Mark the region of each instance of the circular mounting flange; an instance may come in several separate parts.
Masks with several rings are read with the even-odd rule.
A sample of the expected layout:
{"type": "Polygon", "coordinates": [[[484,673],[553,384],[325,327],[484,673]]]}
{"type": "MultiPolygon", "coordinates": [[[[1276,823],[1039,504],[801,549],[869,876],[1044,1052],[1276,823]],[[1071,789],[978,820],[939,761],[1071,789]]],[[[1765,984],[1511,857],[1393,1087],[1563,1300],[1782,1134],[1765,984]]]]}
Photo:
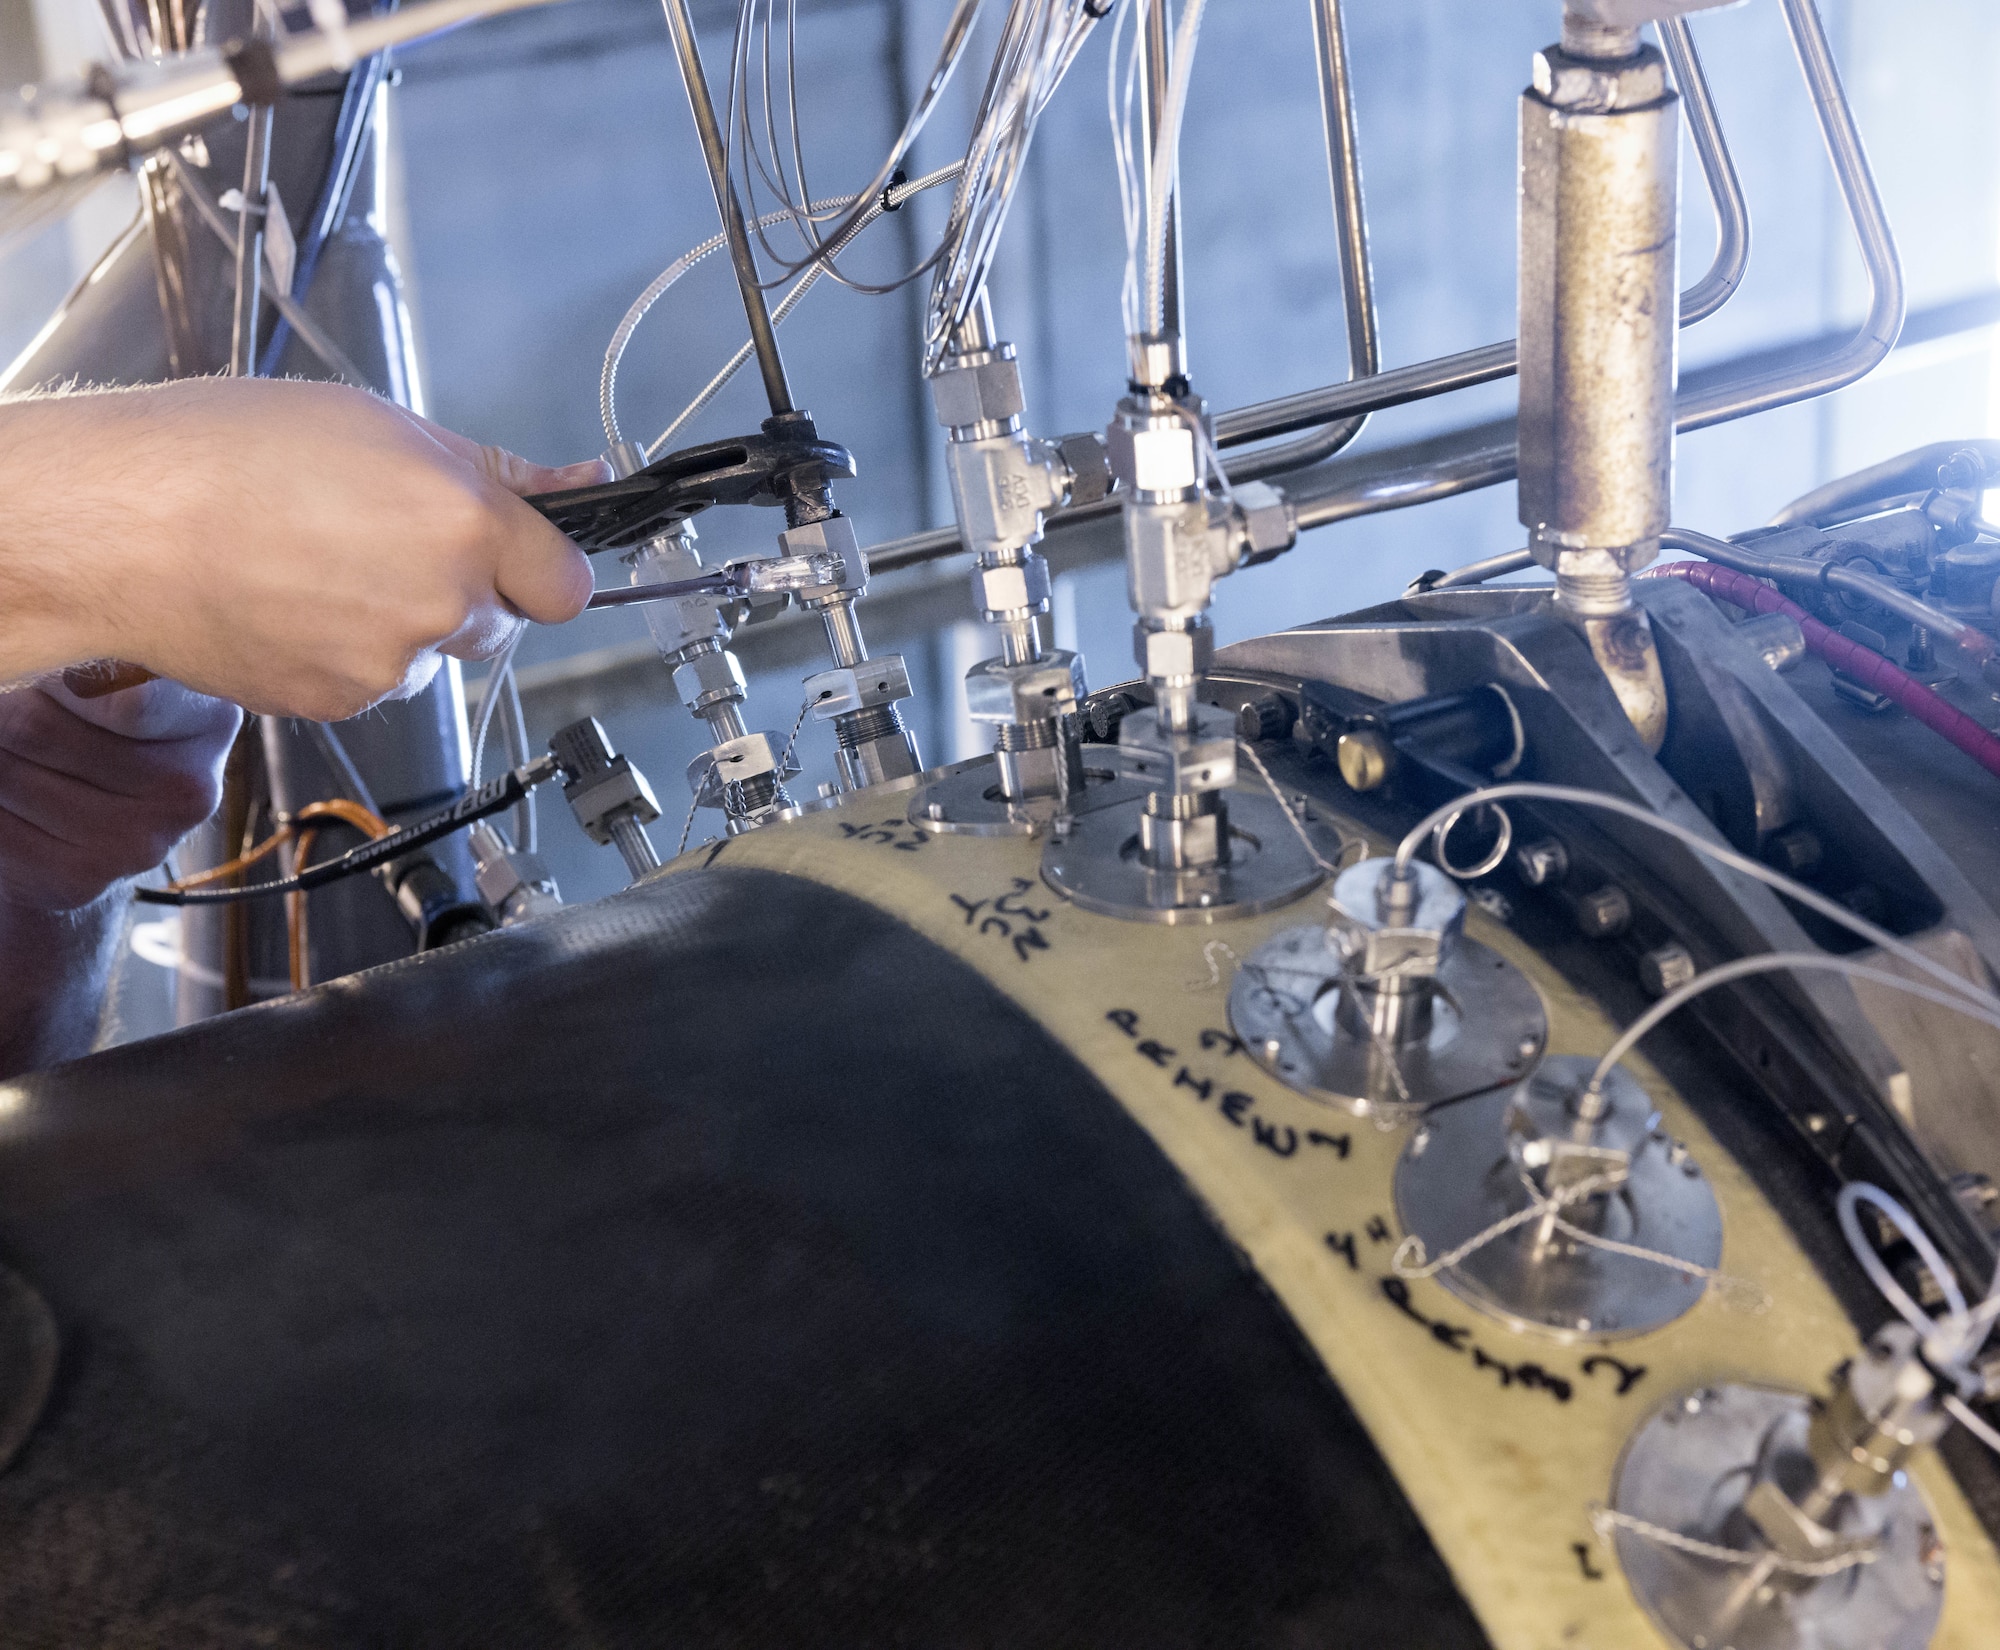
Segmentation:
{"type": "MultiPolygon", "coordinates": [[[[1531,1138],[1630,1153],[1626,1179],[1618,1188],[1563,1208],[1563,1219],[1602,1237],[1713,1270],[1721,1259],[1722,1225],[1715,1196],[1692,1155],[1661,1131],[1650,1097],[1622,1068],[1615,1068],[1603,1091],[1608,1108],[1595,1125],[1580,1122],[1574,1104],[1596,1062],[1586,1057],[1551,1057],[1524,1083],[1439,1109],[1413,1134],[1396,1166],[1394,1195],[1399,1221],[1433,1258],[1450,1252],[1533,1202],[1509,1142],[1531,1138]]],[[[1700,1300],[1707,1280],[1669,1265],[1585,1243],[1537,1219],[1517,1225],[1436,1274],[1439,1282],[1466,1303],[1519,1329],[1545,1333],[1567,1342],[1610,1340],[1651,1331],[1681,1316],[1700,1300]]]]}
{"type": "MultiPolygon", "coordinates": [[[[1010,802],[1000,787],[996,765],[988,757],[968,765],[924,787],[910,803],[907,817],[913,826],[928,833],[985,836],[1035,836],[1046,830],[1058,811],[1054,795],[1010,802]]],[[[1087,812],[1140,798],[1144,790],[1106,768],[1085,768],[1085,795],[1076,801],[1078,811],[1087,812]]]]}
{"type": "MultiPolygon", "coordinates": [[[[1664,1635],[1684,1650],[1921,1650],[1932,1638],[1943,1603],[1945,1556],[1930,1513],[1915,1483],[1899,1473],[1897,1483],[1880,1497],[1843,1497],[1829,1522],[1843,1538],[1875,1541],[1874,1559],[1819,1579],[1792,1577],[1684,1552],[1635,1531],[1614,1525],[1617,1556],[1636,1598],[1664,1635]]],[[[1813,1472],[1804,1454],[1812,1401],[1802,1394],[1746,1385],[1725,1385],[1680,1395],[1646,1418],[1628,1441],[1615,1473],[1610,1504],[1615,1511],[1699,1541],[1754,1551],[1762,1545],[1742,1505],[1755,1479],[1785,1456],[1800,1464],[1809,1483],[1813,1472]]]]}
{"type": "MultiPolygon", "coordinates": [[[[1323,880],[1325,873],[1305,848],[1277,803],[1265,792],[1240,789],[1229,792],[1228,811],[1231,858],[1226,864],[1200,871],[1155,872],[1140,859],[1137,806],[1109,806],[1060,821],[1051,829],[1042,860],[1043,879],[1057,892],[1087,911],[1130,920],[1169,924],[1204,924],[1271,911],[1300,898],[1323,880]]],[[[1342,846],[1339,835],[1302,802],[1297,809],[1323,860],[1336,863],[1342,846]]]]}
{"type": "Polygon", "coordinates": [[[1337,1019],[1341,966],[1324,924],[1286,929],[1251,952],[1236,971],[1229,1004],[1232,1027],[1255,1060],[1288,1088],[1359,1115],[1397,1123],[1411,1120],[1433,1104],[1463,1098],[1519,1079],[1542,1049],[1548,1027],[1540,995],[1527,977],[1491,949],[1460,937],[1440,966],[1430,1032],[1424,1039],[1393,1051],[1342,1026],[1337,1019]]]}

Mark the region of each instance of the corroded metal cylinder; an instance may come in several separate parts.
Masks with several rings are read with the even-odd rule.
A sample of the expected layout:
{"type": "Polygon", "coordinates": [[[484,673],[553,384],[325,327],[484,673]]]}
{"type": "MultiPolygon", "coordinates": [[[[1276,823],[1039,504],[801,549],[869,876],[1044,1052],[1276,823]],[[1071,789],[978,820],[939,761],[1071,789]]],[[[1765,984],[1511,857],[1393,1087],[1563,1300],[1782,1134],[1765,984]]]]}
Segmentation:
{"type": "Polygon", "coordinates": [[[1668,87],[1661,55],[1649,45],[1620,60],[1583,59],[1554,46],[1539,53],[1520,107],[1519,515],[1549,562],[1563,549],[1638,549],[1629,567],[1651,559],[1654,538],[1669,524],[1677,325],[1678,99],[1668,87]]]}

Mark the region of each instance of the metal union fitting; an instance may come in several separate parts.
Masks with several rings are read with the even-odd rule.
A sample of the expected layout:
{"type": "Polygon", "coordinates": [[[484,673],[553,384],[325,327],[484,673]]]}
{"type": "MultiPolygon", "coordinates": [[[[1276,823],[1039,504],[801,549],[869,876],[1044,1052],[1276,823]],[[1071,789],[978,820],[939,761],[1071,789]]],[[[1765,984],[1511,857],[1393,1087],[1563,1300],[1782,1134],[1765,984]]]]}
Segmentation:
{"type": "Polygon", "coordinates": [[[975,567],[972,574],[973,598],[984,619],[990,623],[1008,618],[1048,612],[1051,595],[1051,584],[1047,562],[1039,555],[1030,555],[1017,562],[975,567]]]}
{"type": "Polygon", "coordinates": [[[1020,415],[1026,407],[1018,367],[1011,344],[1001,343],[986,351],[976,352],[970,357],[950,356],[930,380],[937,421],[948,429],[961,429],[985,423],[1003,423],[1020,415]]]}
{"type": "Polygon", "coordinates": [[[1214,644],[1212,627],[1204,621],[1185,629],[1152,629],[1142,621],[1134,625],[1134,656],[1147,680],[1192,679],[1205,675],[1212,661],[1214,644]]]}
{"type": "Polygon", "coordinates": [[[963,541],[976,554],[1008,553],[1036,542],[1042,536],[1044,512],[1059,504],[1062,494],[1061,462],[1054,448],[1018,433],[948,443],[945,455],[947,472],[963,541]]]}
{"type": "Polygon", "coordinates": [[[1400,894],[1393,879],[1392,858],[1366,859],[1340,873],[1330,899],[1335,919],[1330,938],[1351,973],[1365,977],[1433,977],[1462,931],[1467,900],[1456,884],[1434,867],[1414,860],[1409,867],[1415,886],[1400,894]]]}
{"type": "Polygon", "coordinates": [[[998,658],[983,661],[969,669],[965,678],[968,715],[972,721],[991,724],[1025,724],[1073,713],[1087,694],[1083,661],[1073,652],[1056,650],[1035,661],[1011,665],[998,658]]]}
{"type": "Polygon", "coordinates": [[[1269,560],[1293,546],[1297,538],[1296,522],[1291,507],[1279,490],[1266,482],[1252,481],[1236,485],[1233,490],[1244,565],[1255,565],[1269,560]]]}
{"type": "Polygon", "coordinates": [[[1152,414],[1127,402],[1106,430],[1105,440],[1110,466],[1120,485],[1129,491],[1163,494],[1183,493],[1197,486],[1200,475],[1194,431],[1186,419],[1176,414],[1152,414]]]}
{"type": "Polygon", "coordinates": [[[512,849],[492,826],[481,820],[467,833],[475,864],[475,885],[482,899],[505,927],[561,906],[558,888],[539,855],[512,849]]]}
{"type": "Polygon", "coordinates": [[[1207,608],[1215,580],[1234,566],[1237,553],[1236,531],[1225,502],[1194,497],[1186,501],[1148,502],[1128,497],[1123,505],[1129,600],[1135,611],[1153,617],[1192,617],[1207,608]]]}
{"type": "Polygon", "coordinates": [[[815,718],[824,722],[849,713],[886,705],[911,696],[912,689],[904,658],[898,655],[882,655],[852,667],[837,667],[808,676],[803,685],[815,718]]]}
{"type": "Polygon", "coordinates": [[[704,651],[684,661],[673,673],[673,683],[684,705],[697,714],[709,706],[724,700],[742,702],[747,696],[747,684],[740,665],[734,654],[727,651],[704,651]]]}
{"type": "Polygon", "coordinates": [[[1128,712],[1119,728],[1119,767],[1124,774],[1153,788],[1184,795],[1224,791],[1235,783],[1237,742],[1235,716],[1210,705],[1194,705],[1192,729],[1181,734],[1160,727],[1157,710],[1149,707],[1128,712]]]}
{"type": "Polygon", "coordinates": [[[1092,430],[1062,437],[1055,443],[1057,451],[1069,474],[1066,502],[1073,507],[1094,503],[1109,495],[1115,481],[1104,438],[1092,430]]]}

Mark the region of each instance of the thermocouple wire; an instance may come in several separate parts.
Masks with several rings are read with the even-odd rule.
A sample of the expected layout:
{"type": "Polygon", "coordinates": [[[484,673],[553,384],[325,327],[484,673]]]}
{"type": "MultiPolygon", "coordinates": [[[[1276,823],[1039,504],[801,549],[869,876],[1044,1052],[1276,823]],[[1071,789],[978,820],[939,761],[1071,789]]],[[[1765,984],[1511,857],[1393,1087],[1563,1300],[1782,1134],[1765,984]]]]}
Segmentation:
{"type": "MultiPolygon", "coordinates": [[[[670,441],[689,421],[706,408],[752,357],[753,345],[748,340],[644,452],[649,463],[666,450],[670,441]]],[[[890,198],[887,205],[880,199],[856,223],[848,238],[852,239],[885,211],[896,209],[907,199],[958,176],[964,162],[955,162],[911,183],[892,186],[883,193],[890,198]]],[[[786,319],[829,266],[821,262],[808,269],[771,314],[774,327],[786,319]]]]}
{"type": "Polygon", "coordinates": [[[1401,841],[1395,853],[1393,875],[1407,877],[1410,864],[1426,837],[1445,828],[1474,806],[1512,799],[1551,801],[1613,813],[1666,834],[1696,852],[1774,889],[1907,963],[1986,1010],[2000,1012],[2000,997],[1968,980],[1869,921],[1804,884],[1633,802],[1605,793],[1583,788],[1518,780],[1475,789],[1426,815],[1401,841]]]}

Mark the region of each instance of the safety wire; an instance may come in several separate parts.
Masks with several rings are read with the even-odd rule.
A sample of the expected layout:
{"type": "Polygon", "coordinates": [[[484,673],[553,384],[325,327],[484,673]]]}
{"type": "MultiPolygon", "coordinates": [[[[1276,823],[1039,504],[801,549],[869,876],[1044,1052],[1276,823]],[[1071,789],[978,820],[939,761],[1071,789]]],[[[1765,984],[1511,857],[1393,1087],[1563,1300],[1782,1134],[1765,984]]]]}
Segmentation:
{"type": "MultiPolygon", "coordinates": [[[[1873,1184],[1854,1182],[1843,1187],[1835,1205],[1840,1227],[1855,1257],[1889,1305],[1918,1335],[1924,1364],[1947,1388],[1940,1405],[1988,1448],[2000,1454],[2000,1434],[1970,1407],[1970,1400],[1986,1396],[1986,1380],[1975,1365],[2000,1316],[2000,1267],[1978,1305],[1970,1306],[1954,1272],[1921,1224],[1897,1199],[1873,1184]],[[1868,1204],[1916,1253],[1944,1299],[1944,1313],[1934,1317],[1909,1295],[1883,1260],[1861,1224],[1860,1208],[1868,1204]]],[[[1736,1567],[1759,1567],[1812,1580],[1871,1562],[1878,1556],[1874,1543],[1821,1561],[1790,1561],[1766,1549],[1738,1549],[1707,1542],[1602,1504],[1592,1504],[1588,1515],[1599,1536],[1608,1540],[1613,1530],[1622,1530],[1654,1544],[1736,1567]]]]}
{"type": "MultiPolygon", "coordinates": [[[[1612,1042],[1593,1071],[1583,1093],[1598,1093],[1622,1060],[1659,1024],[1698,995],[1745,977],[1777,971],[1823,971],[1911,995],[2000,1029],[2000,997],[1929,959],[1920,952],[1802,884],[1623,799],[1584,789],[1531,782],[1515,782],[1476,789],[1425,817],[1401,839],[1394,862],[1397,872],[1406,871],[1418,848],[1430,837],[1438,864],[1448,866],[1443,839],[1467,810],[1512,799],[1555,801],[1612,812],[1658,829],[1709,857],[1749,875],[1856,932],[1900,960],[1923,969],[1948,990],[1848,958],[1820,953],[1778,952],[1737,959],[1707,970],[1661,998],[1612,1042]]],[[[1520,1225],[1542,1217],[1574,1241],[1673,1268],[1731,1287],[1737,1283],[1725,1275],[1657,1251],[1603,1238],[1561,1219],[1560,1209],[1623,1182],[1622,1172],[1544,1194],[1524,1172],[1529,1206],[1480,1232],[1446,1254],[1429,1260],[1415,1235],[1405,1239],[1395,1255],[1395,1270],[1409,1278],[1430,1278],[1520,1225]]],[[[1967,1424],[1984,1427],[1975,1415],[1967,1424]]]]}
{"type": "MultiPolygon", "coordinates": [[[[777,767],[778,781],[781,785],[804,723],[814,703],[829,696],[831,689],[809,698],[802,703],[787,740],[778,758],[777,767]]],[[[700,802],[699,793],[690,807],[675,852],[676,858],[685,851],[700,802]]]]}

